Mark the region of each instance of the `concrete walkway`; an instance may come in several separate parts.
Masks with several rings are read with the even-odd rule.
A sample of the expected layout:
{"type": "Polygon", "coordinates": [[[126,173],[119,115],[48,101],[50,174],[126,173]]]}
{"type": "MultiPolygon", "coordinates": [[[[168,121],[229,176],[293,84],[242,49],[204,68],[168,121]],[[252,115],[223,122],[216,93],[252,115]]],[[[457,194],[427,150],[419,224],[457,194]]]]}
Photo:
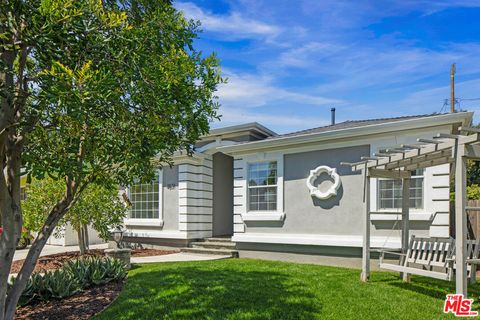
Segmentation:
{"type": "Polygon", "coordinates": [[[209,254],[199,254],[185,253],[182,252],[178,253],[156,256],[138,257],[132,257],[130,262],[137,264],[151,263],[172,262],[200,261],[212,260],[216,260],[230,258],[230,256],[217,255],[209,254]]]}
{"type": "MultiPolygon", "coordinates": [[[[156,256],[138,257],[132,257],[131,259],[132,263],[149,263],[170,262],[193,261],[213,260],[229,258],[229,256],[217,255],[201,254],[185,253],[181,252],[165,255],[156,256]]],[[[46,245],[43,249],[41,255],[42,256],[61,253],[66,252],[79,251],[79,246],[60,246],[46,245]]],[[[14,257],[13,261],[25,259],[28,253],[28,248],[26,249],[16,251],[14,257]]],[[[91,245],[89,249],[107,249],[109,244],[99,244],[97,245],[91,245]]]]}
{"type": "MultiPolygon", "coordinates": [[[[63,246],[45,245],[40,256],[62,253],[66,252],[79,251],[79,247],[77,246],[63,246]]],[[[15,253],[13,261],[25,259],[28,253],[29,249],[30,248],[25,248],[27,249],[17,250],[15,253]]],[[[108,244],[106,243],[104,244],[90,245],[90,249],[106,249],[108,248],[108,244]]]]}

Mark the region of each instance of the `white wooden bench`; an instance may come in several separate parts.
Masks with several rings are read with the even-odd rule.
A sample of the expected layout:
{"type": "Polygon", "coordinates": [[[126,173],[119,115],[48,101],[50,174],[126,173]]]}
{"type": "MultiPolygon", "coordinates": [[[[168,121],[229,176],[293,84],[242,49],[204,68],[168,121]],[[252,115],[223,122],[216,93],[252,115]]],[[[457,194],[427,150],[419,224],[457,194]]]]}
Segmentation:
{"type": "MultiPolygon", "coordinates": [[[[455,260],[455,239],[451,238],[428,238],[412,236],[406,254],[389,251],[380,251],[380,268],[404,273],[424,276],[444,280],[450,281],[454,279],[455,260]],[[384,262],[386,254],[398,256],[400,257],[398,264],[388,262],[384,262]]],[[[470,280],[475,279],[476,265],[479,260],[479,248],[480,250],[479,240],[467,240],[467,275],[470,280]]]]}

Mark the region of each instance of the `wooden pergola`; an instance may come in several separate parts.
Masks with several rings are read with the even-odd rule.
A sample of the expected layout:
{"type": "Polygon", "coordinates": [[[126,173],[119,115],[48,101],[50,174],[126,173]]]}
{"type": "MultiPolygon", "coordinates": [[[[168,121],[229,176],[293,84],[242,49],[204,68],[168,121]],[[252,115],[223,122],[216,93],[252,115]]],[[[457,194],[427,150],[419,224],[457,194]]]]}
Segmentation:
{"type": "MultiPolygon", "coordinates": [[[[352,167],[352,171],[361,171],[364,178],[364,193],[363,197],[365,205],[363,233],[362,267],[361,280],[368,281],[370,276],[370,253],[374,249],[370,247],[370,178],[402,179],[402,197],[401,252],[406,255],[409,244],[409,191],[410,179],[412,170],[430,167],[445,164],[453,164],[455,168],[454,172],[455,180],[455,234],[456,234],[453,263],[455,264],[455,271],[456,293],[467,295],[467,263],[479,263],[467,258],[467,230],[466,197],[466,159],[480,159],[480,143],[479,139],[480,129],[464,127],[458,129],[459,135],[440,133],[431,139],[417,139],[418,143],[414,144],[406,144],[383,150],[371,156],[362,157],[360,162],[352,163],[341,163],[352,167]]],[[[402,273],[403,280],[408,282],[409,274],[402,273]]]]}

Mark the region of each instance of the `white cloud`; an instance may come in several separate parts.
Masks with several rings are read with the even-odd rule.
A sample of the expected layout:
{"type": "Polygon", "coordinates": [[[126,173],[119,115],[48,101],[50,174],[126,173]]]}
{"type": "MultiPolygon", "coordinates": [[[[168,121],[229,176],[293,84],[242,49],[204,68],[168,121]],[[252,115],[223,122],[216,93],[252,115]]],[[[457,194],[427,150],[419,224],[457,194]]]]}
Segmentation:
{"type": "Polygon", "coordinates": [[[204,10],[191,2],[176,2],[175,7],[180,10],[183,11],[186,17],[195,20],[200,20],[203,30],[210,31],[222,35],[223,38],[231,40],[262,37],[274,37],[282,31],[280,27],[245,17],[238,12],[232,12],[227,15],[216,15],[210,12],[204,10]]]}
{"type": "Polygon", "coordinates": [[[332,99],[317,95],[306,94],[288,90],[274,85],[272,79],[267,77],[249,74],[240,74],[225,70],[224,75],[228,77],[228,83],[220,86],[217,93],[222,104],[228,107],[250,108],[259,107],[271,103],[280,101],[285,102],[293,102],[298,104],[319,105],[339,104],[343,101],[336,99],[332,99]]]}
{"type": "Polygon", "coordinates": [[[223,127],[225,126],[251,122],[257,122],[279,133],[286,133],[304,129],[322,126],[330,124],[328,119],[313,117],[303,117],[292,115],[266,114],[257,112],[258,111],[251,112],[247,110],[235,108],[230,108],[222,106],[219,111],[222,115],[220,122],[215,122],[211,127],[223,127]]]}
{"type": "Polygon", "coordinates": [[[284,66],[303,67],[309,67],[314,61],[318,61],[320,59],[324,59],[331,55],[336,53],[345,48],[345,46],[331,43],[323,43],[312,41],[298,47],[284,51],[280,56],[279,63],[284,66]],[[316,56],[313,59],[312,55],[316,56]]]}

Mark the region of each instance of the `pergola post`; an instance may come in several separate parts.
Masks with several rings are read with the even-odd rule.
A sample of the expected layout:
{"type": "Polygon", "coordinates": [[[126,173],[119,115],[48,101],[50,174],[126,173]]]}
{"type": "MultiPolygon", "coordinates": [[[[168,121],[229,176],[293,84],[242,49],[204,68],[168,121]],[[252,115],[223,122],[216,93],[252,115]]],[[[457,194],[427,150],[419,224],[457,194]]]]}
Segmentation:
{"type": "Polygon", "coordinates": [[[466,262],[467,254],[467,250],[466,246],[467,242],[467,218],[465,209],[466,197],[466,169],[465,146],[462,144],[457,144],[456,148],[455,163],[455,239],[456,237],[455,246],[456,282],[456,293],[467,296],[467,267],[466,262]]]}
{"type": "Polygon", "coordinates": [[[365,180],[364,201],[365,205],[364,212],[364,221],[363,236],[362,259],[362,266],[361,281],[366,282],[369,280],[370,274],[370,177],[368,174],[367,170],[364,171],[365,176],[365,180]]]}
{"type": "MultiPolygon", "coordinates": [[[[401,241],[402,251],[403,255],[407,253],[409,244],[409,217],[410,183],[410,178],[403,178],[402,181],[402,237],[401,241]]],[[[408,282],[410,279],[409,273],[401,273],[400,276],[404,282],[408,282]]],[[[405,255],[402,259],[406,259],[405,255]]]]}

